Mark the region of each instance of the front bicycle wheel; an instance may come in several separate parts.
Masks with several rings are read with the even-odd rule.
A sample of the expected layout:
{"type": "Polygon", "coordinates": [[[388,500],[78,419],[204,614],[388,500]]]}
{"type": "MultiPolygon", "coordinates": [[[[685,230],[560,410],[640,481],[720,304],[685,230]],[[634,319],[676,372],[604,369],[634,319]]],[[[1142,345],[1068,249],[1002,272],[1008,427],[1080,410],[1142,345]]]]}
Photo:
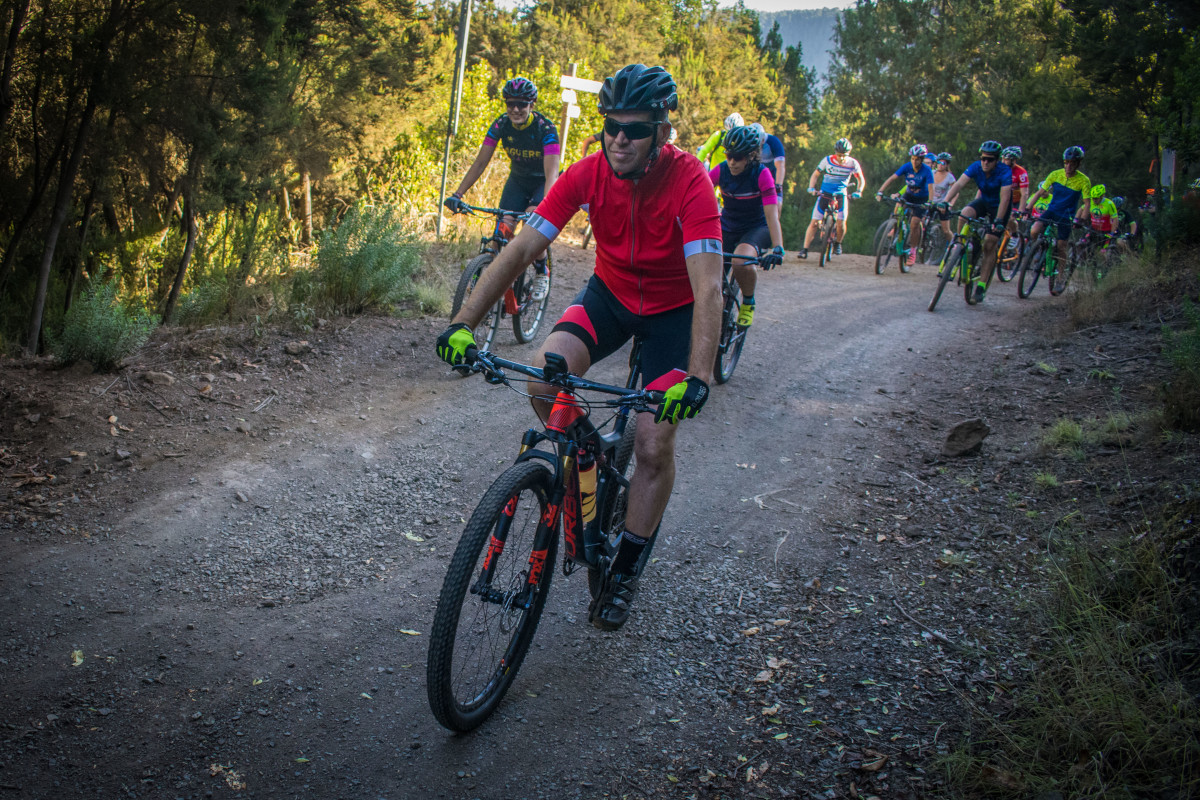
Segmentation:
{"type": "Polygon", "coordinates": [[[1061,268],[1054,271],[1050,276],[1048,284],[1049,293],[1053,296],[1059,296],[1064,292],[1080,260],[1079,254],[1073,248],[1068,255],[1066,262],[1061,268]]]}
{"type": "Polygon", "coordinates": [[[1021,261],[1018,279],[1018,296],[1022,299],[1029,299],[1041,275],[1046,257],[1047,244],[1044,239],[1040,239],[1027,249],[1021,261]]]}
{"type": "Polygon", "coordinates": [[[969,305],[976,305],[974,296],[976,283],[979,276],[979,262],[981,245],[976,241],[975,246],[971,249],[963,263],[959,274],[964,277],[964,300],[969,305]]]}
{"type": "MultiPolygon", "coordinates": [[[[451,319],[457,314],[473,291],[482,273],[494,259],[494,254],[487,252],[478,255],[468,262],[460,278],[452,304],[451,319]]],[[[489,350],[499,326],[503,300],[496,303],[474,329],[474,334],[479,350],[489,350]]]]}
{"type": "Polygon", "coordinates": [[[876,274],[882,274],[895,250],[896,224],[894,219],[889,219],[880,224],[876,234],[876,245],[874,253],[874,266],[876,274]]]}
{"type": "Polygon", "coordinates": [[[527,266],[514,283],[513,288],[517,302],[517,310],[512,316],[512,325],[515,337],[519,343],[527,343],[533,340],[545,315],[548,304],[553,278],[553,267],[551,249],[547,246],[546,255],[547,276],[550,281],[546,294],[541,300],[534,300],[532,292],[533,281],[536,276],[536,268],[532,265],[527,266]]]}
{"type": "Polygon", "coordinates": [[[716,383],[721,384],[728,382],[737,366],[748,330],[738,325],[737,320],[740,310],[740,291],[735,282],[727,280],[723,315],[714,374],[716,383]]]}
{"type": "Polygon", "coordinates": [[[833,246],[833,239],[836,223],[832,215],[827,215],[822,226],[820,242],[820,246],[819,267],[823,267],[831,258],[833,246]]]}
{"type": "Polygon", "coordinates": [[[1011,232],[1006,231],[997,248],[996,262],[994,271],[1001,282],[1007,283],[1018,275],[1024,249],[1024,240],[1019,234],[1014,236],[1011,232]]]}
{"type": "Polygon", "coordinates": [[[511,466],[497,478],[476,507],[462,535],[444,579],[432,625],[427,666],[427,691],[432,713],[444,727],[461,732],[472,730],[486,720],[496,709],[522,664],[545,604],[555,564],[557,545],[556,529],[540,523],[550,503],[553,481],[544,464],[528,461],[511,466]]]}
{"type": "Polygon", "coordinates": [[[954,277],[961,263],[963,246],[960,242],[951,246],[941,264],[937,289],[928,307],[928,311],[933,312],[946,286],[954,277]]]}

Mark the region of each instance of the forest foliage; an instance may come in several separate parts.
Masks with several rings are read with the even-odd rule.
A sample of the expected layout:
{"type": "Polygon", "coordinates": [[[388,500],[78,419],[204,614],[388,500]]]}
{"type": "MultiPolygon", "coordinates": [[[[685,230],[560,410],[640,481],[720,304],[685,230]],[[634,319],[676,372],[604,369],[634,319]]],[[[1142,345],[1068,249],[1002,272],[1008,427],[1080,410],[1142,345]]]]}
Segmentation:
{"type": "MultiPolygon", "coordinates": [[[[0,320],[0,350],[36,352],[60,332],[72,302],[97,283],[114,283],[123,309],[139,308],[161,320],[272,315],[311,301],[314,269],[329,286],[330,256],[320,262],[318,241],[350,212],[360,226],[390,219],[402,235],[380,235],[371,259],[386,260],[385,245],[406,265],[392,290],[368,293],[387,306],[419,293],[420,271],[411,259],[412,242],[431,238],[436,218],[460,5],[443,0],[212,0],[194,5],[148,0],[2,0],[0,18],[5,45],[0,71],[0,320]]],[[[874,188],[916,139],[955,153],[960,170],[983,137],[1023,144],[1035,176],[1049,169],[1065,144],[1082,143],[1090,152],[1084,170],[1129,196],[1149,188],[1157,145],[1174,146],[1193,163],[1199,146],[1195,6],[1184,0],[862,0],[838,22],[829,84],[820,94],[799,48],[784,47],[779,29],[764,30],[753,11],[717,8],[715,0],[551,0],[506,11],[485,0],[473,9],[460,127],[450,146],[450,185],[463,175],[491,121],[503,110],[497,89],[508,76],[526,74],[542,87],[540,110],[560,121],[558,76],[575,64],[579,76],[598,79],[635,61],[667,66],[680,84],[681,108],[674,118],[683,148],[695,149],[732,109],[765,126],[788,146],[789,176],[783,220],[788,248],[798,247],[809,209],[804,180],[835,137],[850,135],[874,188]]],[[[578,158],[578,142],[600,124],[586,97],[564,153],[564,165],[578,158]]],[[[507,168],[499,156],[468,199],[494,202],[507,168]]],[[[851,228],[850,249],[880,208],[870,205],[851,228]]]]}

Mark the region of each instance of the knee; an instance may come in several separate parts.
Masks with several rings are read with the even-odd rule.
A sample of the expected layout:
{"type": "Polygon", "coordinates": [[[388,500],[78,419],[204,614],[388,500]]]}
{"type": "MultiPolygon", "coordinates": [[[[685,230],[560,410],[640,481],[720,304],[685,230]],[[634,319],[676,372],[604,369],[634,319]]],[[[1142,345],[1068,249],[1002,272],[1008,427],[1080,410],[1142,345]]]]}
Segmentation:
{"type": "Polygon", "coordinates": [[[635,443],[635,452],[639,471],[646,470],[652,475],[670,471],[674,469],[674,430],[665,423],[657,424],[651,419],[644,424],[639,420],[638,433],[635,443]],[[667,431],[659,431],[660,428],[672,429],[667,431]],[[650,428],[643,436],[643,429],[650,428]]]}

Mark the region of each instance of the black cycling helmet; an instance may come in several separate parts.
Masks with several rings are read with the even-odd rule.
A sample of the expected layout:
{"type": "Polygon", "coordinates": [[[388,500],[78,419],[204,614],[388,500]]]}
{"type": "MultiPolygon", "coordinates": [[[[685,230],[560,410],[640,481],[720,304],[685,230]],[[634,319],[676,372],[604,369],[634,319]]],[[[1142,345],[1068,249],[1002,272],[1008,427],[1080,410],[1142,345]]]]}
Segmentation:
{"type": "Polygon", "coordinates": [[[661,66],[649,67],[639,63],[626,66],[611,77],[605,79],[599,92],[598,105],[599,112],[604,115],[617,111],[652,111],[658,120],[665,120],[668,112],[676,110],[678,106],[677,86],[670,74],[661,66]]]}
{"type": "Polygon", "coordinates": [[[999,156],[1003,149],[1001,144],[993,140],[987,140],[980,145],[979,152],[981,154],[987,154],[999,156]]]}
{"type": "Polygon", "coordinates": [[[1124,197],[1120,196],[1112,197],[1112,201],[1115,207],[1119,209],[1123,208],[1126,202],[1124,197]]]}
{"type": "Polygon", "coordinates": [[[759,136],[757,130],[750,126],[735,127],[726,134],[723,145],[727,157],[730,156],[751,155],[757,152],[760,146],[759,136]]]}
{"type": "Polygon", "coordinates": [[[536,86],[533,82],[526,78],[519,76],[507,81],[503,86],[502,93],[504,99],[524,100],[530,102],[536,101],[538,96],[538,90],[536,86]]]}
{"type": "Polygon", "coordinates": [[[1066,149],[1063,154],[1063,161],[1082,160],[1084,156],[1084,149],[1078,146],[1071,146],[1066,149]]]}

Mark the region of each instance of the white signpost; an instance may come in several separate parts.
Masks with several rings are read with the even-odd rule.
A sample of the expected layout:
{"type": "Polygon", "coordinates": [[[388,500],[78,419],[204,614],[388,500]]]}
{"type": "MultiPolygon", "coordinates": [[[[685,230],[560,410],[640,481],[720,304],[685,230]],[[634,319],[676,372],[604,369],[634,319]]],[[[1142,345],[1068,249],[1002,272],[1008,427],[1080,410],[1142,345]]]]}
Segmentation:
{"type": "Polygon", "coordinates": [[[603,84],[599,81],[580,78],[575,76],[576,64],[571,64],[571,74],[560,75],[561,99],[565,106],[561,127],[562,132],[561,136],[562,148],[566,150],[571,119],[578,119],[581,115],[581,109],[578,103],[577,91],[592,94],[598,94],[603,84]]]}

